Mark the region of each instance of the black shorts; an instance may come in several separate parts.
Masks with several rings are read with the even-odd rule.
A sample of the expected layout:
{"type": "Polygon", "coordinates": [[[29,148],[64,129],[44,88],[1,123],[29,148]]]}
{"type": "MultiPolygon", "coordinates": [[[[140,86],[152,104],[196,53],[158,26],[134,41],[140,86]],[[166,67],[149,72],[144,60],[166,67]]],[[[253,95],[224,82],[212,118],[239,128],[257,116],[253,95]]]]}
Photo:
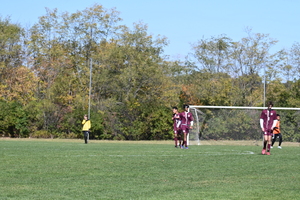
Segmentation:
{"type": "Polygon", "coordinates": [[[273,134],[272,139],[274,139],[282,137],[281,133],[277,133],[279,134],[273,134]]]}

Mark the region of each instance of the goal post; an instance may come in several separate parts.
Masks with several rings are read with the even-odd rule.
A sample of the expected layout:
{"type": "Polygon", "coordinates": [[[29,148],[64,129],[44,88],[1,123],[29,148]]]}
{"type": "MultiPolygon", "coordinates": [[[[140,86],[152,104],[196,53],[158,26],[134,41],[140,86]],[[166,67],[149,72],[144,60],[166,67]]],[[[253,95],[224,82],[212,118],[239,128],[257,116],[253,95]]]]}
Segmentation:
{"type": "MultiPolygon", "coordinates": [[[[262,137],[259,122],[259,118],[262,110],[268,107],[254,107],[232,106],[212,106],[190,105],[189,109],[194,118],[194,127],[191,129],[187,139],[188,145],[200,145],[200,139],[233,140],[261,140],[262,137]]],[[[300,108],[273,107],[274,110],[281,115],[281,125],[282,129],[285,134],[285,138],[291,140],[300,140],[300,137],[298,133],[300,129],[300,108]],[[297,138],[293,137],[297,134],[297,138]]]]}
{"type": "Polygon", "coordinates": [[[193,129],[190,130],[188,135],[187,136],[187,143],[188,145],[193,144],[200,145],[200,141],[201,133],[203,127],[204,121],[205,123],[206,114],[204,113],[200,110],[190,106],[189,109],[189,110],[192,114],[194,119],[194,124],[193,129]]]}

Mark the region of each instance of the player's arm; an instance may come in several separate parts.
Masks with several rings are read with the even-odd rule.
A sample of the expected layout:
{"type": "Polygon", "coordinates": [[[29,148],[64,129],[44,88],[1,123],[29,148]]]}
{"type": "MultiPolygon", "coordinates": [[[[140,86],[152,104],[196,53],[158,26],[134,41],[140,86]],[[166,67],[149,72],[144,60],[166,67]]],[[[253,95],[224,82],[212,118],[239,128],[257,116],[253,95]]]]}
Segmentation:
{"type": "Polygon", "coordinates": [[[260,126],[262,130],[263,131],[264,131],[264,127],[263,126],[264,121],[261,117],[260,120],[260,126]]]}
{"type": "Polygon", "coordinates": [[[278,128],[276,127],[277,123],[277,119],[276,118],[273,122],[272,129],[278,128]]]}
{"type": "Polygon", "coordinates": [[[176,127],[179,128],[181,124],[181,121],[179,120],[176,127]]]}
{"type": "Polygon", "coordinates": [[[182,115],[183,114],[179,113],[178,112],[177,119],[181,120],[182,119],[182,115]]]}
{"type": "Polygon", "coordinates": [[[194,128],[193,127],[193,125],[194,121],[191,121],[190,124],[190,129],[194,128]]]}

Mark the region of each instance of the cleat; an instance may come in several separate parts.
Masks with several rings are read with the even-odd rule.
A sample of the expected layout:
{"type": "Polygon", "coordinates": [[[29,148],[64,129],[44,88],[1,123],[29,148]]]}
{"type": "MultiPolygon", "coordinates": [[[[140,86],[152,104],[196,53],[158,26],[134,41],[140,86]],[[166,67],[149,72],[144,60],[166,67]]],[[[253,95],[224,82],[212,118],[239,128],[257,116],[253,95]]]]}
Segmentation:
{"type": "Polygon", "coordinates": [[[185,147],[185,149],[188,149],[188,147],[185,147]]]}
{"type": "Polygon", "coordinates": [[[180,146],[181,149],[183,149],[183,146],[180,146]]]}
{"type": "Polygon", "coordinates": [[[175,148],[178,148],[178,146],[175,146],[175,148]]]}
{"type": "Polygon", "coordinates": [[[270,155],[270,152],[267,152],[266,155],[270,155]]]}
{"type": "Polygon", "coordinates": [[[262,149],[262,153],[261,151],[262,155],[265,155],[266,151],[266,149],[262,149]]]}
{"type": "Polygon", "coordinates": [[[280,146],[277,147],[280,149],[282,149],[282,147],[280,146]]]}

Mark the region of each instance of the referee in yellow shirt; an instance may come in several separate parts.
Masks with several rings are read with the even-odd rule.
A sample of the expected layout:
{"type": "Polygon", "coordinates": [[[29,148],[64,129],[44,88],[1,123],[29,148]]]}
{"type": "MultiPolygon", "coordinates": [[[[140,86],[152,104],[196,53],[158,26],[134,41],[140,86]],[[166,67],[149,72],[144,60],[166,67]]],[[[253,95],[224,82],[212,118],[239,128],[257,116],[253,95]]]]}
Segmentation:
{"type": "Polygon", "coordinates": [[[91,123],[87,116],[88,115],[84,115],[84,118],[82,122],[83,126],[82,131],[84,135],[85,144],[87,144],[89,139],[89,134],[91,126],[91,123]]]}

